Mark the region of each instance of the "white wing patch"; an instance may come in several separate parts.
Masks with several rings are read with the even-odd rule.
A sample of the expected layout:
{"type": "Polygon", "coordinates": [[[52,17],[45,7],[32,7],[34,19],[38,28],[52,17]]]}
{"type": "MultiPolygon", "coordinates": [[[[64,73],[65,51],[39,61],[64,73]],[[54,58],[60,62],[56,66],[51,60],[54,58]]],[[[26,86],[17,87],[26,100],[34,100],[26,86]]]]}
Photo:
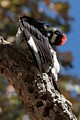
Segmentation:
{"type": "Polygon", "coordinates": [[[36,45],[32,37],[31,36],[28,42],[31,47],[32,47],[35,52],[38,52],[36,45]]]}

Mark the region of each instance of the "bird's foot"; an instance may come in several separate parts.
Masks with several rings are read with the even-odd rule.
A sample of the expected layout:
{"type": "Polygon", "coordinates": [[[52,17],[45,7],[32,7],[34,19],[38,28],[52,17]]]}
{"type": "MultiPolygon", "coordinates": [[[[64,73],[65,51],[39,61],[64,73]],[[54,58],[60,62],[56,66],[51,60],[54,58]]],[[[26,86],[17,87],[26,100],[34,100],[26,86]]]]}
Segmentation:
{"type": "Polygon", "coordinates": [[[8,41],[4,40],[4,39],[1,35],[0,38],[0,44],[10,44],[8,41]]]}

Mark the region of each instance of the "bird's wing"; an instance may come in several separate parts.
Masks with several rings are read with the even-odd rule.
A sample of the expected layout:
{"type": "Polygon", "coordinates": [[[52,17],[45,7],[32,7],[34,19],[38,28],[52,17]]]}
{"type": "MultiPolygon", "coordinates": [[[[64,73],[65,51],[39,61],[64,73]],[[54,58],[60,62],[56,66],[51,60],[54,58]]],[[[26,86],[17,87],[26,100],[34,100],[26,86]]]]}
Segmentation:
{"type": "Polygon", "coordinates": [[[42,35],[40,31],[37,30],[39,29],[35,29],[35,27],[31,25],[31,26],[30,28],[30,24],[26,22],[25,23],[23,19],[21,20],[20,18],[19,25],[21,30],[24,36],[26,41],[28,44],[30,48],[32,53],[34,53],[34,56],[37,62],[39,69],[42,69],[43,66],[47,64],[50,66],[54,65],[52,63],[52,58],[50,50],[49,45],[47,38],[43,35],[42,35]]]}
{"type": "Polygon", "coordinates": [[[26,24],[26,22],[33,26],[35,27],[33,28],[37,28],[46,38],[47,36],[47,28],[51,25],[45,24],[45,23],[31,17],[27,16],[22,16],[24,17],[20,17],[20,20],[23,20],[26,24]]]}
{"type": "MultiPolygon", "coordinates": [[[[24,18],[20,18],[19,23],[21,29],[23,25],[25,29],[26,28],[33,36],[39,40],[44,42],[48,47],[49,50],[49,42],[48,37],[45,37],[40,30],[39,30],[34,26],[26,21],[25,20],[24,18]]],[[[33,22],[33,19],[32,20],[33,22]]]]}

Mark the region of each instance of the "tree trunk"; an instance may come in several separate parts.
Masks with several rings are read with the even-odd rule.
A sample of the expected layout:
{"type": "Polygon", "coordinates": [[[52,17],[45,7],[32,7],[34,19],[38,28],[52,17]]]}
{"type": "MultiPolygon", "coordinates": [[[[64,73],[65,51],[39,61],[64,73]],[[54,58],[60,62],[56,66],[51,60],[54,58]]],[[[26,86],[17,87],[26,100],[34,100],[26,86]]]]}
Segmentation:
{"type": "Polygon", "coordinates": [[[0,44],[0,72],[10,83],[15,89],[18,95],[23,102],[25,107],[26,107],[32,120],[77,120],[75,116],[73,114],[71,110],[71,104],[68,100],[67,101],[63,95],[62,95],[57,91],[56,91],[52,82],[52,79],[45,73],[44,73],[42,78],[37,68],[34,64],[33,62],[28,59],[28,55],[27,57],[16,48],[9,44],[0,44]]]}

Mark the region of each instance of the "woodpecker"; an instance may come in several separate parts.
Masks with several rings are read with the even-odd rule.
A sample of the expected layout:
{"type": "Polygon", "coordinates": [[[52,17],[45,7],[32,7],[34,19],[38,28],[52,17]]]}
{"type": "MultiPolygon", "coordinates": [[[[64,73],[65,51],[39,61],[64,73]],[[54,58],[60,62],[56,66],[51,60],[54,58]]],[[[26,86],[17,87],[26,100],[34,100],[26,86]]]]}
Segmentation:
{"type": "Polygon", "coordinates": [[[46,24],[42,22],[31,17],[25,16],[21,17],[20,16],[19,22],[19,26],[18,31],[16,35],[16,44],[18,48],[25,53],[26,52],[27,54],[29,50],[30,51],[42,76],[43,73],[50,73],[50,75],[51,75],[53,79],[53,83],[57,91],[58,89],[59,93],[61,91],[59,90],[55,81],[57,81],[58,77],[58,74],[60,70],[60,67],[59,62],[58,62],[56,53],[53,48],[53,45],[59,46],[63,45],[66,41],[66,35],[61,31],[59,29],[52,26],[46,24]]]}
{"type": "Polygon", "coordinates": [[[16,43],[20,45],[17,45],[23,47],[20,49],[24,49],[24,51],[26,47],[28,45],[32,53],[33,54],[36,61],[38,67],[41,73],[46,72],[48,72],[50,69],[53,77],[54,76],[56,82],[58,78],[57,77],[60,70],[60,66],[58,61],[57,58],[56,52],[54,51],[52,46],[54,45],[59,46],[63,45],[66,41],[66,36],[62,31],[57,28],[51,26],[42,22],[31,17],[25,16],[21,17],[20,16],[19,25],[19,29],[17,33],[16,38],[17,38],[16,43]],[[24,38],[26,40],[23,40],[23,36],[24,38]],[[27,45],[25,44],[27,43],[27,45]]]}
{"type": "Polygon", "coordinates": [[[45,23],[40,21],[28,16],[24,16],[19,19],[24,19],[25,24],[26,22],[33,26],[37,29],[46,37],[48,37],[49,42],[51,46],[53,45],[57,46],[61,46],[62,45],[66,42],[67,38],[66,36],[60,29],[45,23]]]}
{"type": "Polygon", "coordinates": [[[22,16],[19,21],[19,27],[16,37],[16,43],[19,48],[25,50],[27,46],[29,47],[32,54],[33,55],[38,67],[40,71],[40,73],[48,72],[53,65],[52,55],[50,51],[50,47],[49,43],[48,38],[43,35],[37,28],[37,27],[32,26],[34,25],[29,24],[29,22],[25,21],[25,20],[22,16]]]}

